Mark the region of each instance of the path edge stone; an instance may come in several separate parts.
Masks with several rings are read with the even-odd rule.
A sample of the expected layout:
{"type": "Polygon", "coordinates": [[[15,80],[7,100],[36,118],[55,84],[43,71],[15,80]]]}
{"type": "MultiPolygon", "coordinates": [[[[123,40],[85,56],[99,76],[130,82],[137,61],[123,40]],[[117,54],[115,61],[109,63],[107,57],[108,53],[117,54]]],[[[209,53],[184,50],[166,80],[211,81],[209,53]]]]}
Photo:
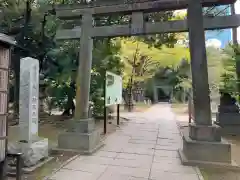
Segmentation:
{"type": "Polygon", "coordinates": [[[51,177],[61,169],[68,164],[76,159],[82,155],[79,154],[77,155],[76,155],[65,161],[60,167],[55,170],[49,175],[42,179],[45,180],[51,180],[51,177]]]}

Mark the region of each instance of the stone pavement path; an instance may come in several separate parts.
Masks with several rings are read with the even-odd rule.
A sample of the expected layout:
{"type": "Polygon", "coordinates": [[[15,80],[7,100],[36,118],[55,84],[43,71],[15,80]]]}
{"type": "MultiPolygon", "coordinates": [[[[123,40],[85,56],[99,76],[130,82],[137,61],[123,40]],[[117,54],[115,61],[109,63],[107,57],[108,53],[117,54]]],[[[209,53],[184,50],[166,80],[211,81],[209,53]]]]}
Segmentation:
{"type": "Polygon", "coordinates": [[[177,151],[177,149],[181,148],[182,144],[181,138],[169,104],[158,104],[149,109],[147,112],[141,113],[126,113],[121,115],[131,120],[127,124],[123,126],[116,132],[108,136],[105,142],[106,145],[92,156],[80,156],[55,173],[49,180],[200,180],[197,168],[182,166],[177,151]]]}

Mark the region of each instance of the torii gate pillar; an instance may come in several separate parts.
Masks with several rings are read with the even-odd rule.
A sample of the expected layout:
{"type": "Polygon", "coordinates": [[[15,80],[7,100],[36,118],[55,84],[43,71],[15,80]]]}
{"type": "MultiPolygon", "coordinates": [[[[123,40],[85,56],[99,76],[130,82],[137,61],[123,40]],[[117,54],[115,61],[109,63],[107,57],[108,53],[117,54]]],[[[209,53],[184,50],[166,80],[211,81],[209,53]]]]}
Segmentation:
{"type": "Polygon", "coordinates": [[[91,13],[86,12],[82,17],[82,27],[80,45],[80,50],[79,61],[80,65],[78,71],[76,83],[77,88],[76,97],[76,108],[74,118],[70,124],[69,123],[68,131],[64,133],[59,135],[58,140],[58,148],[63,150],[65,149],[69,149],[85,154],[90,154],[100,148],[104,144],[100,140],[100,133],[95,127],[95,122],[92,118],[89,112],[89,100],[90,84],[91,76],[92,60],[93,40],[90,34],[91,30],[93,26],[93,18],[91,13]]]}
{"type": "Polygon", "coordinates": [[[202,7],[201,0],[189,0],[188,7],[188,26],[189,30],[190,50],[191,61],[192,83],[193,93],[194,115],[194,123],[190,124],[189,129],[189,134],[184,132],[183,139],[183,150],[179,151],[181,159],[183,164],[188,165],[200,165],[207,164],[218,165],[222,163],[231,165],[231,145],[222,141],[220,131],[220,127],[212,124],[212,122],[209,91],[207,62],[204,31],[203,22],[202,7]]]}

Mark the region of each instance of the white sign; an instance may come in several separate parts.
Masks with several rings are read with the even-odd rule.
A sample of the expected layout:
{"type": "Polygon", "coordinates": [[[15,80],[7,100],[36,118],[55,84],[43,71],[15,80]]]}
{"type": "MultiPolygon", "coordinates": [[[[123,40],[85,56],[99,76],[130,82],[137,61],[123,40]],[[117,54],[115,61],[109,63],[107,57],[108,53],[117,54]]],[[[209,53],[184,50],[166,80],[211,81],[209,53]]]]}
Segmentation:
{"type": "Polygon", "coordinates": [[[21,59],[20,70],[20,100],[19,104],[20,108],[19,107],[20,117],[19,123],[20,129],[20,140],[32,141],[33,138],[38,136],[38,113],[39,81],[39,61],[35,59],[27,57],[28,58],[25,58],[21,59]]]}
{"type": "Polygon", "coordinates": [[[109,106],[112,105],[121,104],[122,102],[122,77],[110,72],[106,72],[105,89],[105,106],[109,106]]]}

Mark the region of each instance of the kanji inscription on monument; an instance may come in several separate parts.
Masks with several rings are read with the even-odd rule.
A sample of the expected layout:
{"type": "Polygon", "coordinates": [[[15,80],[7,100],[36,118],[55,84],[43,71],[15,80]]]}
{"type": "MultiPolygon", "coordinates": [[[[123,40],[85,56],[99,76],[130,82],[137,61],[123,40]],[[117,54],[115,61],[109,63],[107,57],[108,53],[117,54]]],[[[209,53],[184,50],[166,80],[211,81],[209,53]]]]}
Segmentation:
{"type": "Polygon", "coordinates": [[[36,137],[38,136],[38,105],[39,83],[39,61],[35,59],[27,57],[28,58],[25,58],[21,59],[20,72],[20,120],[19,124],[21,131],[21,140],[30,141],[31,141],[36,137]]]}

